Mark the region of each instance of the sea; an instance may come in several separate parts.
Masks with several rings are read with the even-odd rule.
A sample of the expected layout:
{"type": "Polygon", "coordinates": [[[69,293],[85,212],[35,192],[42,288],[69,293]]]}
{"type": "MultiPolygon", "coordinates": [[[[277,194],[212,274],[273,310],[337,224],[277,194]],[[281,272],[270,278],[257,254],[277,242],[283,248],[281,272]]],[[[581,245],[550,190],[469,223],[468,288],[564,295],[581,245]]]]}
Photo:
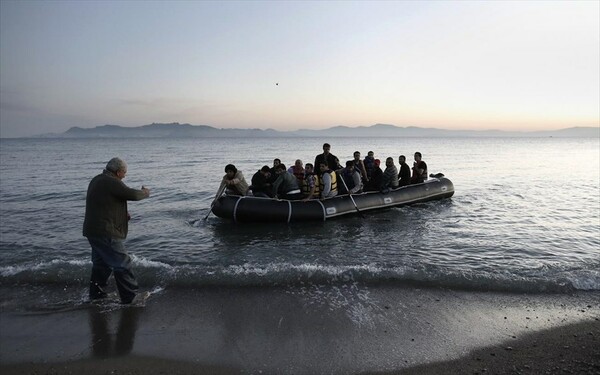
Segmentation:
{"type": "Polygon", "coordinates": [[[117,156],[129,163],[125,183],[132,188],[149,187],[152,197],[128,204],[131,221],[125,246],[133,258],[134,270],[142,288],[163,293],[182,288],[247,287],[380,284],[518,293],[568,293],[600,290],[600,138],[350,138],[81,139],[0,139],[0,286],[13,291],[3,296],[2,306],[6,309],[34,303],[39,294],[30,291],[51,286],[60,292],[44,296],[46,303],[76,303],[85,301],[91,268],[90,247],[82,233],[87,183],[103,170],[108,160],[117,156]],[[386,158],[405,154],[410,165],[415,151],[421,152],[431,174],[441,172],[455,184],[453,198],[309,223],[233,223],[208,214],[226,164],[234,164],[249,180],[257,170],[279,158],[288,167],[297,159],[312,163],[326,141],[331,144],[331,152],[344,162],[357,150],[363,155],[372,150],[383,165],[386,158]]]}

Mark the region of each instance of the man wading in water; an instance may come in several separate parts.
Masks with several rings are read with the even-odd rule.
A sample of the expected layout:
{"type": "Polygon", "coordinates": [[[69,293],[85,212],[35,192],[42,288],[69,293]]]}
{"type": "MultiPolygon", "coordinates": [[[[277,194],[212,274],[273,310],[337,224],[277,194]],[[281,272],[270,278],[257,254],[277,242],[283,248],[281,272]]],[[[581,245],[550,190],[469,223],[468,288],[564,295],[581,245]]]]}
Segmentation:
{"type": "Polygon", "coordinates": [[[122,181],[127,172],[127,164],[119,158],[113,158],[107,164],[103,172],[92,179],[87,190],[85,218],[83,228],[83,235],[87,237],[92,249],[92,270],[89,294],[91,301],[107,297],[106,287],[108,279],[113,271],[120,298],[122,303],[127,304],[141,302],[148,297],[149,293],[137,294],[138,285],[131,268],[131,259],[123,245],[123,240],[127,237],[129,215],[127,211],[127,200],[141,200],[150,196],[150,190],[142,186],[141,190],[129,188],[122,181]]]}

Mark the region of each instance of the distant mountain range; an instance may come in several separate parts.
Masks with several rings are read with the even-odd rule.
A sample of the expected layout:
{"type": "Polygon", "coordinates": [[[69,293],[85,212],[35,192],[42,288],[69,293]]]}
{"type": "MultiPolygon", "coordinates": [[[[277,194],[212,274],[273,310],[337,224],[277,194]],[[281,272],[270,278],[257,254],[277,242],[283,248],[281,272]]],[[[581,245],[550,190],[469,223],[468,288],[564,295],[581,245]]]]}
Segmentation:
{"type": "Polygon", "coordinates": [[[64,133],[39,135],[34,138],[210,138],[233,137],[257,138],[296,137],[419,137],[567,137],[600,138],[600,127],[575,127],[551,131],[518,132],[514,131],[490,130],[481,131],[471,130],[449,130],[433,128],[424,128],[411,126],[406,127],[384,124],[354,127],[339,126],[318,130],[303,129],[294,131],[279,131],[272,129],[221,129],[205,125],[195,125],[175,123],[155,123],[136,127],[127,127],[115,125],[106,125],[89,128],[72,127],[64,133]]]}

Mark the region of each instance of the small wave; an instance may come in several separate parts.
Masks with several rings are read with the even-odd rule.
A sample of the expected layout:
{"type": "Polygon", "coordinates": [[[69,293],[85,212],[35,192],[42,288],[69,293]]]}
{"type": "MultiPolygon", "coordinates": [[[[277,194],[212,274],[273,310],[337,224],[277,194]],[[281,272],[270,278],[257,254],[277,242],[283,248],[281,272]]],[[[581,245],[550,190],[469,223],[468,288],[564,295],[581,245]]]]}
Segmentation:
{"type": "Polygon", "coordinates": [[[589,291],[596,290],[600,289],[600,270],[588,270],[586,271],[582,271],[574,272],[570,274],[565,276],[568,281],[575,289],[580,290],[584,290],[589,291]]]}
{"type": "MultiPolygon", "coordinates": [[[[208,265],[174,265],[133,255],[134,269],[141,285],[151,285],[157,288],[174,287],[227,286],[263,286],[286,285],[327,285],[359,282],[370,283],[392,283],[472,290],[535,293],[566,293],[578,290],[600,290],[600,271],[590,270],[565,270],[547,269],[531,275],[519,275],[508,271],[500,272],[446,269],[441,267],[409,266],[387,267],[374,264],[362,265],[335,265],[272,263],[263,265],[250,263],[224,266],[208,265]]],[[[0,284],[9,283],[33,284],[40,283],[87,284],[91,264],[90,260],[66,260],[56,259],[50,261],[0,267],[0,284]]]]}
{"type": "Polygon", "coordinates": [[[163,268],[169,270],[173,270],[175,267],[166,263],[165,263],[158,261],[149,260],[145,258],[132,254],[131,257],[134,263],[134,264],[138,265],[142,267],[151,268],[163,268]]]}
{"type": "Polygon", "coordinates": [[[91,265],[91,261],[81,260],[64,260],[56,259],[49,261],[45,262],[33,263],[27,263],[22,265],[12,266],[11,265],[7,266],[0,267],[0,277],[7,278],[26,272],[47,271],[45,272],[59,269],[61,265],[67,265],[79,267],[80,266],[87,266],[91,265]]]}

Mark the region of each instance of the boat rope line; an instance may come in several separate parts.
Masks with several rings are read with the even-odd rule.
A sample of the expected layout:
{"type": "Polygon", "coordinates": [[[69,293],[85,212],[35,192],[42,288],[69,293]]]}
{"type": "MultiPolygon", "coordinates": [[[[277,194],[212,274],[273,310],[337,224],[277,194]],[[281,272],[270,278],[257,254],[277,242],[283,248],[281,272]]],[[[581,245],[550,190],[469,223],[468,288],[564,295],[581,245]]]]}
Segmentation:
{"type": "MultiPolygon", "coordinates": [[[[412,203],[417,202],[423,199],[423,197],[420,197],[413,199],[403,202],[374,206],[362,209],[365,211],[378,209],[386,207],[394,207],[408,205],[412,203]]],[[[434,198],[446,195],[447,191],[443,191],[443,192],[430,196],[434,198]]],[[[333,217],[340,216],[348,213],[345,212],[340,212],[330,215],[330,217],[333,217]]]]}
{"type": "Polygon", "coordinates": [[[317,202],[321,205],[323,212],[323,221],[326,221],[326,209],[324,205],[321,200],[318,199],[317,202]]]}
{"type": "Polygon", "coordinates": [[[234,222],[237,222],[237,210],[239,203],[244,197],[245,196],[240,196],[236,202],[234,208],[233,212],[233,216],[234,222]]]}
{"type": "MultiPolygon", "coordinates": [[[[324,222],[331,218],[352,213],[354,211],[349,206],[348,195],[339,195],[334,198],[325,200],[316,199],[305,205],[309,202],[300,202],[284,199],[287,203],[287,215],[284,211],[286,205],[279,200],[264,197],[240,196],[226,196],[219,199],[227,199],[228,204],[221,205],[215,209],[215,215],[224,218],[233,219],[234,222],[252,221],[256,217],[257,221],[285,221],[289,224],[293,221],[317,220],[320,213],[324,222]],[[250,200],[245,204],[240,204],[243,198],[250,200]],[[264,201],[276,202],[263,206],[264,201]],[[318,202],[322,210],[320,211],[317,204],[312,202],[318,202]],[[240,217],[238,219],[238,210],[241,210],[240,217]],[[295,213],[293,207],[297,208],[295,213]]],[[[446,183],[444,179],[436,180],[431,179],[417,188],[402,187],[390,191],[390,195],[379,192],[369,192],[353,195],[356,199],[355,207],[362,207],[361,211],[368,211],[403,206],[450,197],[455,193],[451,182],[446,183]],[[407,189],[405,194],[395,191],[407,189]]]]}

